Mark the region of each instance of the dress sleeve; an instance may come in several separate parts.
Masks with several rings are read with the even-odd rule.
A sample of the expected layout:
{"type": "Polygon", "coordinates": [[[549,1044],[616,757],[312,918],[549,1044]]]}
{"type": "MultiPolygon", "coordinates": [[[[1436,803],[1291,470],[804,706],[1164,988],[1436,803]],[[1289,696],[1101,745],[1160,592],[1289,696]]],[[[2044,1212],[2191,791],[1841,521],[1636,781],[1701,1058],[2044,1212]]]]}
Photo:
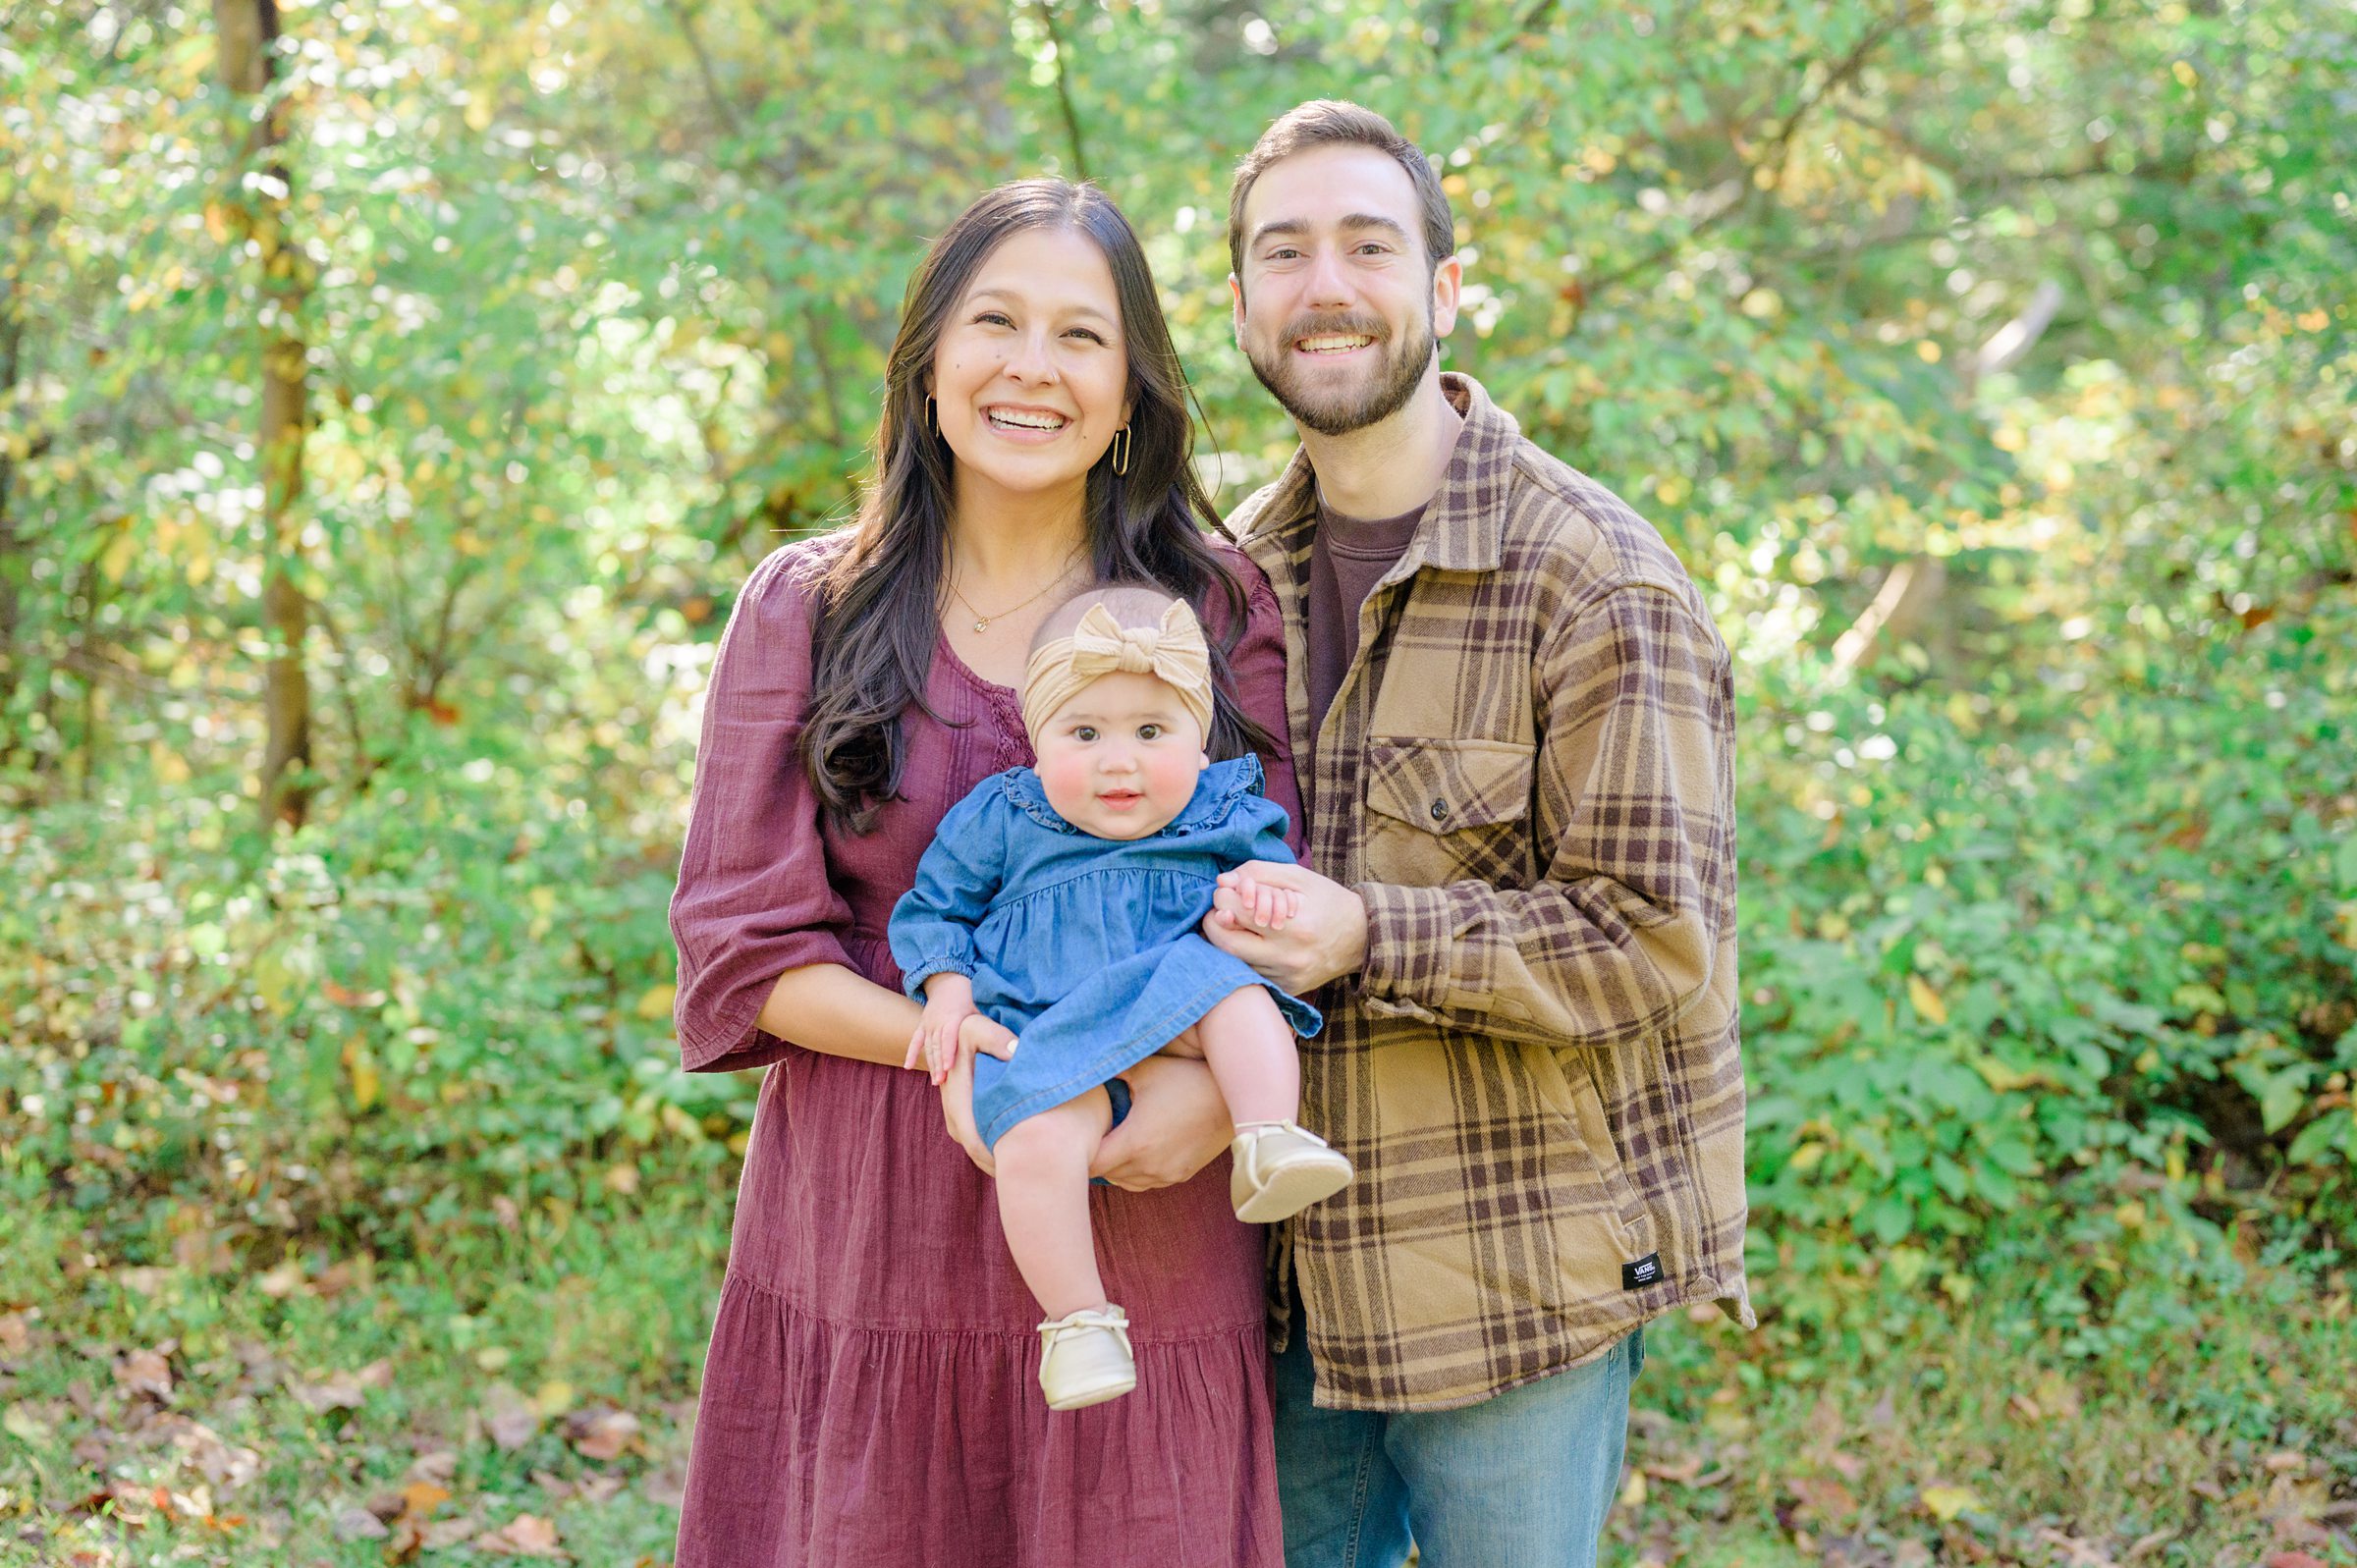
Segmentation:
{"type": "Polygon", "coordinates": [[[1008,819],[1002,783],[995,777],[984,781],[945,817],[919,862],[912,888],[896,902],[887,931],[894,961],[903,971],[905,994],[922,1003],[924,980],[944,971],[971,977],[975,967],[974,933],[1004,882],[1008,819]]]}
{"type": "Polygon", "coordinates": [[[1297,859],[1305,846],[1303,816],[1290,742],[1285,640],[1282,612],[1275,594],[1262,570],[1239,551],[1222,547],[1219,558],[1247,592],[1245,626],[1229,659],[1237,707],[1271,735],[1274,748],[1262,754],[1265,795],[1285,812],[1288,825],[1283,836],[1291,852],[1287,858],[1297,859]]]}
{"type": "Polygon", "coordinates": [[[704,703],[690,817],[669,921],[680,955],[675,1017],[685,1066],[692,1072],[759,1066],[786,1054],[786,1043],[757,1030],[756,1019],[779,976],[792,969],[824,962],[853,967],[841,937],[852,923],[849,905],[832,886],[819,825],[817,800],[795,752],[810,690],[811,626],[806,547],[789,546],[766,559],[746,581],[722,638],[704,703]]]}

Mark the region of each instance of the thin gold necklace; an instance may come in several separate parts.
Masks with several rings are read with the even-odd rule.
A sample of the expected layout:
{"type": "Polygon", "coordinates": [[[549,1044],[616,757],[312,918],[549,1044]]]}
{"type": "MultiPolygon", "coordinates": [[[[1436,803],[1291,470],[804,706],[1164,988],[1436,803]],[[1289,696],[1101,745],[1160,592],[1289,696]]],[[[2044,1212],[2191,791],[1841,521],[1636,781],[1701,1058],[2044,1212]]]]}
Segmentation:
{"type": "Polygon", "coordinates": [[[1019,603],[1006,610],[986,617],[980,613],[957,586],[954,578],[947,581],[950,592],[966,611],[975,618],[972,622],[972,629],[978,633],[986,631],[991,622],[1004,619],[1028,606],[1065,581],[1069,575],[1079,551],[1068,557],[1057,574],[1042,587],[1019,603]]]}

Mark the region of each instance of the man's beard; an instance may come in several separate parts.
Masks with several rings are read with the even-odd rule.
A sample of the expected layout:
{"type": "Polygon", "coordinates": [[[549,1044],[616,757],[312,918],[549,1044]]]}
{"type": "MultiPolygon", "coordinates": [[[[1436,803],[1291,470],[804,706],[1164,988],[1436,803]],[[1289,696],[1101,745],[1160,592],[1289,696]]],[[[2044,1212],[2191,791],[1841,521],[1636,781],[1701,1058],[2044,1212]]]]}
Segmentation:
{"type": "Polygon", "coordinates": [[[1305,317],[1289,323],[1278,342],[1275,360],[1266,363],[1246,339],[1245,354],[1257,378],[1298,424],[1322,436],[1340,437],[1380,422],[1403,406],[1414,394],[1435,354],[1437,343],[1428,318],[1412,322],[1407,337],[1389,343],[1371,379],[1356,385],[1312,390],[1294,359],[1289,345],[1306,337],[1342,334],[1364,334],[1385,345],[1383,323],[1367,316],[1305,317]]]}

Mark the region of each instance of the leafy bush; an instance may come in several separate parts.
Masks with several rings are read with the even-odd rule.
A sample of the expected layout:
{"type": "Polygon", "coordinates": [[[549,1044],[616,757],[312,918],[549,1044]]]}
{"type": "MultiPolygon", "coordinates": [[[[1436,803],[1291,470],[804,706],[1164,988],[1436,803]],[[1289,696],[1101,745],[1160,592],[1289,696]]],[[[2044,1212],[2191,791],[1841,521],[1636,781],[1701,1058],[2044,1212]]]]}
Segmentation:
{"type": "Polygon", "coordinates": [[[0,835],[0,859],[16,894],[0,912],[0,1013],[11,1021],[14,1047],[0,1061],[0,1128],[16,1158],[50,1167],[92,1219],[168,1240],[183,1203],[217,1206],[235,1238],[321,1226],[384,1244],[502,1190],[521,1200],[594,1201],[604,1179],[628,1185],[635,1154],[657,1144],[690,1146],[694,1158],[714,1163],[751,1113],[752,1080],[680,1075],[668,1026],[672,956],[663,914],[674,863],[667,846],[617,855],[603,827],[522,787],[510,771],[487,761],[388,777],[338,816],[262,850],[247,831],[251,806],[229,793],[49,808],[0,835]]]}
{"type": "Polygon", "coordinates": [[[1806,714],[1754,713],[1746,766],[1742,944],[1751,1083],[1751,1183],[1772,1297],[1805,1314],[1834,1311],[1846,1273],[1893,1271],[1904,1285],[1962,1257],[1999,1214],[2052,1206],[2064,1238],[2125,1256],[2143,1236],[2181,1256],[2234,1210],[2232,1192],[2285,1176],[2283,1204],[2346,1203],[2357,1141],[2349,1083],[2357,1065],[2357,803],[2350,794],[2356,689],[2330,622],[2261,632],[2193,661],[2170,681],[2132,681],[2060,659],[2038,686],[1820,693],[1806,714]]]}

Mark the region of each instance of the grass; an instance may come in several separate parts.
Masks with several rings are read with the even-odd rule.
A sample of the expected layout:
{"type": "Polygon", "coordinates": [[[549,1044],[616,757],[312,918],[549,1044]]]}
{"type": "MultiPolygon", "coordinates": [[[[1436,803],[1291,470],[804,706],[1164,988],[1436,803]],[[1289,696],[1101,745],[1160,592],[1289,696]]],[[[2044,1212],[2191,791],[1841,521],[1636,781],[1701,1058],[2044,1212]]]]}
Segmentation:
{"type": "MultiPolygon", "coordinates": [[[[9,1175],[0,1267],[0,1564],[361,1564],[557,1552],[595,1566],[668,1563],[697,1371],[726,1238],[733,1173],[675,1171],[593,1213],[487,1198],[481,1216],[424,1227],[415,1253],[380,1259],[311,1241],[265,1265],[184,1241],[171,1264],[125,1264],[98,1254],[68,1188],[23,1168],[9,1175]]],[[[2196,1287],[2087,1291],[2024,1230],[1987,1252],[1968,1300],[1876,1284],[1840,1335],[1770,1325],[1747,1335],[1710,1315],[1657,1324],[1632,1419],[1629,1467],[1605,1560],[1649,1565],[2015,1563],[2040,1565],[2357,1564],[2357,1328],[2349,1276],[2325,1250],[2251,1258],[2196,1287]],[[2099,1322],[2064,1304],[2105,1301],[2099,1322]]]]}

